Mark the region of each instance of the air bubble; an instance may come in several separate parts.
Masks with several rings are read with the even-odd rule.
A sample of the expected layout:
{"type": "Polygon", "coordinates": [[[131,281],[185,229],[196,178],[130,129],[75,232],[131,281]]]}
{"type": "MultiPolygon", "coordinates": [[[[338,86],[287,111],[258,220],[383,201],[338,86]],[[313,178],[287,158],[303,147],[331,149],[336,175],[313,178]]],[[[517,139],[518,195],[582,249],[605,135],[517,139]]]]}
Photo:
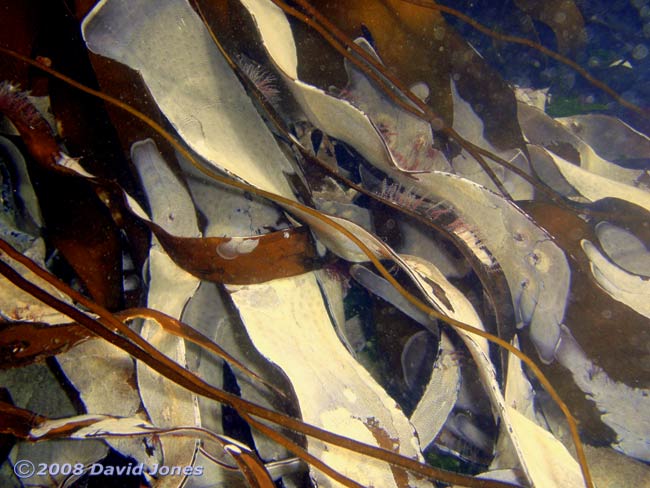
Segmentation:
{"type": "MultiPolygon", "coordinates": [[[[637,60],[640,60],[645,58],[648,54],[648,48],[643,44],[639,44],[633,49],[632,53],[632,57],[637,60]]],[[[644,33],[645,31],[645,25],[644,27],[644,33]]]]}

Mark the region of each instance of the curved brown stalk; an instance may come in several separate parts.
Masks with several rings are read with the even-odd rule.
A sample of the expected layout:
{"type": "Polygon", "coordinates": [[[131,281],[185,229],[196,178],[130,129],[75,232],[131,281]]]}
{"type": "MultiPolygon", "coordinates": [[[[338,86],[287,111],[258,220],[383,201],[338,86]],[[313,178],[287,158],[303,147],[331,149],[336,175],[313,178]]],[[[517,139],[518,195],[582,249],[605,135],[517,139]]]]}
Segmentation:
{"type": "MultiPolygon", "coordinates": [[[[507,168],[533,185],[533,178],[520,169],[509,162],[485,149],[475,145],[468,141],[478,152],[507,168]]],[[[541,191],[554,203],[563,208],[572,212],[576,212],[576,208],[572,205],[572,201],[561,196],[549,187],[542,183],[535,188],[541,191]]],[[[605,211],[601,211],[588,208],[583,205],[578,212],[594,217],[598,217],[604,219],[612,219],[612,213],[605,211]]],[[[535,219],[529,216],[534,221],[535,219]]]]}
{"type": "MultiPolygon", "coordinates": [[[[402,467],[429,478],[470,487],[503,488],[513,485],[492,481],[487,484],[482,480],[433,468],[385,449],[368,445],[325,430],[260,406],[214,387],[157,350],[139,335],[125,325],[107,310],[81,294],[43,269],[0,238],[0,250],[14,260],[27,268],[98,317],[95,319],[71,305],[55,297],[23,277],[2,259],[0,259],[0,273],[16,286],[56,310],[66,315],[98,336],[106,340],[152,368],[165,377],[195,393],[217,401],[245,414],[253,415],[289,429],[356,452],[402,467]]],[[[293,450],[293,444],[278,439],[281,445],[300,457],[302,452],[293,450]]]]}
{"type": "Polygon", "coordinates": [[[301,457],[311,465],[336,481],[350,488],[364,488],[362,485],[351,479],[342,475],[325,463],[294,442],[284,436],[280,433],[270,428],[261,422],[257,421],[247,414],[242,413],[242,418],[251,426],[272,440],[279,444],[283,441],[290,444],[293,448],[294,453],[298,452],[302,453],[301,457]]]}
{"type": "MultiPolygon", "coordinates": [[[[289,211],[294,210],[305,213],[329,226],[354,243],[368,258],[384,278],[404,297],[423,312],[454,327],[480,336],[512,353],[527,365],[561,410],[567,420],[578,458],[587,488],[593,488],[593,484],[575,419],[567,406],[541,370],[531,358],[506,341],[482,330],[448,317],[435,310],[407,291],[391,274],[364,242],[347,229],[318,211],[300,203],[273,193],[221,175],[199,163],[186,147],[153,120],[122,101],[90,88],[50,68],[44,66],[16,52],[0,47],[1,52],[34,66],[67,83],[89,94],[96,96],[109,103],[124,110],[142,121],[164,138],[196,168],[209,177],[223,184],[267,199],[279,204],[289,211]]],[[[430,477],[430,472],[422,473],[423,465],[415,461],[407,459],[380,448],[376,448],[327,432],[331,439],[352,444],[340,445],[345,448],[349,445],[361,446],[364,454],[374,453],[373,457],[382,456],[380,459],[390,462],[388,458],[395,459],[397,464],[430,477]]],[[[293,429],[289,424],[306,428],[307,424],[292,419],[283,425],[293,429]]],[[[313,432],[324,437],[326,432],[313,426],[308,427],[313,432]]],[[[122,323],[113,318],[113,322],[118,324],[118,329],[124,327],[122,323]]],[[[249,406],[260,411],[261,407],[246,402],[249,406]]],[[[205,384],[199,388],[205,392],[205,384]]],[[[77,293],[85,302],[89,301],[77,293]]],[[[239,403],[245,401],[235,397],[239,403]]],[[[312,433],[300,430],[310,436],[312,433]]],[[[252,409],[250,413],[257,415],[252,409]]],[[[209,389],[209,394],[215,394],[209,389]]],[[[282,416],[283,420],[290,419],[282,416]]]]}
{"type": "Polygon", "coordinates": [[[626,100],[619,94],[605,83],[596,78],[574,61],[534,41],[524,38],[499,33],[481,24],[470,17],[455,9],[444,5],[438,4],[431,0],[399,0],[403,2],[443,12],[455,17],[482,33],[497,40],[526,46],[536,50],[549,57],[571,68],[591,84],[607,94],[615,100],[621,105],[643,116],[648,116],[650,113],[646,110],[633,103],[626,100]]]}
{"type": "Polygon", "coordinates": [[[166,332],[182,338],[206,350],[211,352],[226,362],[232,368],[237,368],[252,379],[262,384],[274,392],[280,397],[286,399],[286,394],[253,371],[251,370],[209,338],[197,330],[181,321],[157,310],[141,307],[116,312],[114,315],[124,322],[133,320],[137,318],[153,320],[161,326],[166,332]]]}

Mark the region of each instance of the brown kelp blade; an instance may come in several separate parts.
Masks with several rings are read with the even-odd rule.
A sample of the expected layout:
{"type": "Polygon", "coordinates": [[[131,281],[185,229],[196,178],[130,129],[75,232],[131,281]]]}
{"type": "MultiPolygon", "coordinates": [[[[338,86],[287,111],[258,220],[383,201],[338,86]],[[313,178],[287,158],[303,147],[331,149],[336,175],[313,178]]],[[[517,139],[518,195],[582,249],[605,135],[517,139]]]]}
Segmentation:
{"type": "Polygon", "coordinates": [[[58,165],[63,156],[48,123],[23,92],[5,81],[0,86],[0,112],[6,115],[17,128],[35,163],[30,172],[50,240],[59,250],[83,282],[94,299],[112,309],[118,308],[121,304],[122,291],[121,270],[121,254],[119,232],[106,209],[85,181],[67,178],[66,170],[58,165]]]}
{"type": "Polygon", "coordinates": [[[247,284],[260,283],[283,277],[296,276],[318,267],[318,261],[308,228],[304,227],[289,228],[261,235],[241,237],[209,237],[195,238],[174,236],[150,220],[143,218],[131,209],[123,192],[116,184],[100,179],[93,179],[98,191],[110,207],[114,216],[120,224],[125,224],[128,218],[146,226],[158,239],[167,253],[177,265],[200,279],[219,283],[238,284],[247,284]]]}
{"type": "Polygon", "coordinates": [[[19,367],[38,362],[55,355],[63,353],[78,344],[93,336],[87,329],[76,324],[53,325],[27,322],[1,322],[0,327],[0,369],[19,367]]]}
{"type": "Polygon", "coordinates": [[[260,283],[283,277],[295,276],[315,268],[316,256],[310,240],[309,228],[303,227],[286,229],[259,236],[241,237],[224,237],[184,238],[171,235],[155,224],[149,223],[150,227],[175,263],[195,276],[208,281],[232,284],[249,284],[260,283]]]}

